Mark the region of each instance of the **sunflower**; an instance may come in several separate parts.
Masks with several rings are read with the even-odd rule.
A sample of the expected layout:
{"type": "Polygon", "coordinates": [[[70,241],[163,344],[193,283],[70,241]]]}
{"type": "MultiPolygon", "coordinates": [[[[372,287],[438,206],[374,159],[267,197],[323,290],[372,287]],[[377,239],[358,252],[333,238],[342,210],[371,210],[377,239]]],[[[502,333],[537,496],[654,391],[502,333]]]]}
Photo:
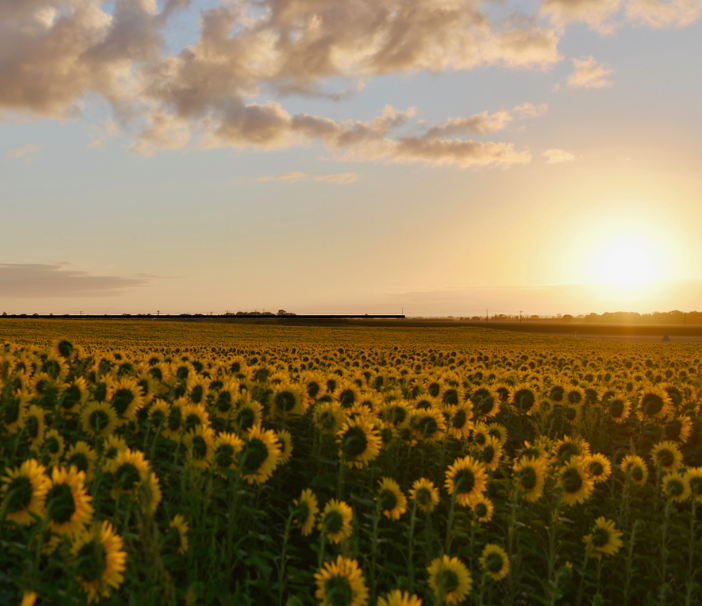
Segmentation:
{"type": "Polygon", "coordinates": [[[631,411],[631,405],[629,400],[625,394],[617,393],[608,401],[608,413],[610,418],[617,424],[621,424],[625,422],[629,416],[631,411]]]}
{"type": "Polygon", "coordinates": [[[99,437],[104,438],[112,434],[118,423],[118,419],[116,411],[107,402],[89,402],[80,414],[83,431],[92,437],[99,437]]]}
{"type": "Polygon", "coordinates": [[[411,420],[411,424],[416,438],[425,442],[430,442],[440,440],[444,435],[446,431],[446,423],[444,418],[439,409],[435,408],[419,409],[413,416],[411,420]]]}
{"type": "Polygon", "coordinates": [[[586,399],[586,394],[584,390],[576,385],[566,388],[564,396],[562,402],[563,405],[578,405],[584,403],[586,399]]]}
{"type": "Polygon", "coordinates": [[[303,536],[307,536],[312,532],[317,515],[319,512],[318,501],[314,492],[310,489],[304,489],[301,494],[300,498],[293,501],[295,508],[293,520],[295,525],[299,526],[303,536]]]}
{"type": "Polygon", "coordinates": [[[189,385],[190,389],[187,396],[192,404],[204,404],[209,389],[210,381],[208,378],[201,375],[197,375],[191,385],[189,385]]]}
{"type": "Polygon", "coordinates": [[[214,432],[211,428],[200,425],[198,425],[183,435],[183,446],[187,449],[190,464],[201,470],[207,469],[211,464],[214,454],[214,448],[213,448],[215,436],[214,432]]]}
{"type": "Polygon", "coordinates": [[[568,403],[562,406],[562,414],[565,421],[571,425],[577,425],[582,417],[582,405],[568,403]]]}
{"type": "Polygon", "coordinates": [[[515,479],[520,496],[530,502],[535,502],[542,496],[546,475],[547,463],[544,458],[538,458],[526,455],[522,455],[514,466],[515,479]]]}
{"type": "Polygon", "coordinates": [[[158,398],[154,400],[152,405],[149,410],[148,418],[152,433],[161,430],[167,426],[168,418],[171,412],[171,405],[163,399],[158,398]]]}
{"type": "Polygon", "coordinates": [[[24,433],[28,440],[28,445],[30,450],[39,452],[44,441],[45,423],[45,413],[43,409],[36,405],[30,405],[22,420],[24,433]]]}
{"type": "Polygon", "coordinates": [[[448,469],[446,473],[445,487],[449,495],[456,494],[455,498],[458,503],[463,506],[470,506],[473,500],[481,497],[485,491],[487,486],[487,476],[483,464],[469,455],[462,458],[458,457],[448,469]]]}
{"type": "Polygon", "coordinates": [[[682,474],[676,471],[675,471],[664,474],[661,483],[661,488],[664,494],[672,501],[678,503],[682,502],[688,499],[691,494],[691,490],[687,474],[682,474]]]}
{"type": "Polygon", "coordinates": [[[277,436],[273,430],[265,430],[256,424],[249,432],[243,447],[237,457],[241,464],[241,473],[244,480],[250,484],[261,484],[268,480],[277,466],[281,452],[277,436]]]}
{"type": "Polygon", "coordinates": [[[141,389],[137,384],[136,379],[125,377],[118,380],[113,386],[114,391],[108,401],[117,414],[120,422],[134,421],[138,412],[145,404],[141,389]]]}
{"type": "Polygon", "coordinates": [[[223,477],[227,477],[220,470],[236,470],[237,456],[243,448],[244,444],[243,440],[233,433],[222,432],[215,437],[213,445],[213,465],[217,474],[223,477]]]}
{"type": "Polygon", "coordinates": [[[594,486],[594,482],[587,471],[583,460],[580,456],[575,456],[570,458],[560,470],[558,485],[562,492],[562,501],[564,505],[572,505],[586,501],[592,493],[594,486]]]}
{"type": "Polygon", "coordinates": [[[8,471],[6,476],[2,478],[3,486],[1,492],[3,498],[0,509],[5,511],[7,520],[14,522],[20,526],[28,526],[34,522],[35,516],[41,518],[44,512],[45,497],[50,485],[50,479],[44,475],[46,468],[38,463],[36,459],[28,459],[17,468],[8,471]]]}
{"type": "Polygon", "coordinates": [[[27,590],[24,590],[22,600],[19,606],[34,606],[37,596],[36,592],[27,590]]]}
{"type": "Polygon", "coordinates": [[[228,379],[216,393],[212,406],[212,410],[217,417],[228,419],[232,412],[236,401],[239,397],[239,385],[238,381],[228,379]]]}
{"type": "Polygon", "coordinates": [[[405,400],[395,400],[383,406],[380,415],[384,420],[398,430],[406,427],[409,425],[411,417],[411,407],[405,400]]]}
{"type": "Polygon", "coordinates": [[[326,435],[336,435],[341,429],[346,420],[346,413],[338,402],[320,402],[314,405],[313,414],[313,420],[316,428],[326,435]]]}
{"type": "Polygon", "coordinates": [[[508,574],[510,569],[508,556],[504,549],[496,544],[488,543],[484,548],[481,556],[479,560],[481,568],[487,576],[496,581],[504,579],[508,574]]]}
{"type": "Polygon", "coordinates": [[[631,454],[625,456],[620,463],[620,468],[623,473],[625,473],[632,482],[637,485],[642,486],[646,483],[648,476],[648,469],[643,459],[636,455],[631,454]]]}
{"type": "Polygon", "coordinates": [[[271,405],[271,411],[274,416],[285,418],[291,416],[295,416],[304,415],[307,408],[302,396],[301,387],[285,382],[281,382],[275,386],[269,400],[271,405]]]}
{"type": "Polygon", "coordinates": [[[87,593],[88,603],[99,602],[101,598],[110,597],[110,589],[118,589],[124,580],[123,573],[125,571],[126,553],[122,551],[123,541],[121,537],[117,535],[109,522],[103,521],[100,525],[95,524],[79,533],[75,538],[72,545],[71,552],[75,562],[75,577],[78,582],[83,593],[87,593]]]}
{"type": "Polygon", "coordinates": [[[682,444],[686,443],[691,434],[692,428],[692,423],[688,417],[684,416],[671,419],[666,425],[663,430],[664,437],[668,440],[678,442],[682,444]]]}
{"type": "Polygon", "coordinates": [[[71,358],[74,353],[78,353],[78,351],[71,341],[64,337],[62,337],[52,341],[51,348],[51,352],[54,358],[63,358],[67,360],[71,358]]]}
{"type": "Polygon", "coordinates": [[[472,414],[472,404],[464,402],[459,404],[447,406],[445,411],[448,415],[449,435],[457,439],[462,439],[468,436],[472,428],[473,424],[471,420],[472,414]]]}
{"type": "Polygon", "coordinates": [[[369,418],[373,415],[372,408],[365,404],[357,403],[353,405],[344,409],[349,419],[356,419],[359,417],[365,418],[369,418]]]}
{"type": "Polygon", "coordinates": [[[65,440],[56,429],[51,429],[46,432],[44,442],[44,451],[48,454],[49,460],[49,466],[54,466],[58,465],[65,450],[65,440]]]}
{"type": "Polygon", "coordinates": [[[66,467],[76,466],[79,471],[83,471],[86,475],[86,481],[91,482],[94,475],[93,471],[97,460],[97,453],[91,448],[87,442],[83,441],[79,441],[69,448],[65,454],[65,459],[64,463],[66,467]]]}
{"type": "Polygon", "coordinates": [[[485,423],[479,421],[474,424],[473,431],[472,442],[480,448],[482,448],[486,444],[488,439],[490,435],[488,427],[485,423]]]}
{"type": "Polygon", "coordinates": [[[480,387],[470,395],[470,399],[473,405],[473,412],[475,417],[485,422],[498,414],[500,406],[500,395],[493,389],[489,387],[480,387]]]}
{"type": "Polygon", "coordinates": [[[355,560],[348,559],[338,555],[336,562],[326,562],[319,572],[315,573],[314,577],[317,585],[315,596],[323,606],[365,606],[368,602],[368,592],[362,572],[355,560]]]}
{"type": "Polygon", "coordinates": [[[292,456],[293,448],[292,436],[286,429],[278,429],[276,432],[281,448],[281,455],[278,464],[283,465],[289,462],[292,456]]]}
{"type": "Polygon", "coordinates": [[[115,458],[118,453],[128,448],[126,441],[123,437],[112,434],[103,440],[102,445],[102,455],[104,459],[103,464],[108,461],[115,458]]]}
{"type": "Polygon", "coordinates": [[[360,418],[356,420],[352,419],[347,420],[337,434],[336,441],[339,445],[339,455],[347,466],[362,469],[364,465],[376,458],[380,451],[382,442],[378,431],[370,419],[360,418]]]}
{"type": "Polygon", "coordinates": [[[407,500],[396,481],[390,478],[385,477],[380,480],[380,485],[378,491],[378,495],[375,499],[378,503],[383,514],[390,519],[394,520],[398,520],[406,511],[407,500]]]}
{"type": "Polygon", "coordinates": [[[690,488],[691,495],[698,503],[702,503],[702,467],[698,467],[694,468],[689,468],[686,473],[686,479],[687,483],[690,488]]]}
{"type": "Polygon", "coordinates": [[[82,377],[78,377],[64,390],[59,401],[59,405],[62,413],[70,416],[78,412],[81,406],[87,402],[90,395],[87,381],[82,377]]]}
{"type": "Polygon", "coordinates": [[[602,555],[615,555],[623,545],[621,538],[623,533],[615,529],[615,523],[611,520],[607,520],[602,516],[596,520],[591,534],[584,536],[583,540],[590,549],[590,557],[601,559],[602,555]]]}
{"type": "Polygon", "coordinates": [[[260,426],[262,420],[263,408],[259,402],[252,400],[247,392],[238,400],[235,408],[231,416],[231,425],[239,435],[245,436],[256,426],[260,426]]]}
{"type": "Polygon", "coordinates": [[[173,441],[179,441],[183,427],[183,413],[186,403],[182,398],[178,399],[170,405],[169,412],[161,431],[162,436],[173,441]]]}
{"type": "Polygon", "coordinates": [[[539,408],[539,397],[535,389],[530,384],[521,384],[513,386],[515,387],[511,390],[509,402],[515,411],[520,414],[532,415],[539,408]]]}
{"type": "Polygon", "coordinates": [[[557,465],[562,465],[566,463],[573,457],[580,457],[584,459],[590,455],[590,447],[587,441],[580,437],[572,438],[566,435],[561,439],[555,442],[552,449],[552,462],[557,465]]]}
{"type": "Polygon", "coordinates": [[[162,497],[158,479],[150,469],[150,465],[141,451],[126,449],[118,453],[105,467],[105,472],[112,474],[113,482],[112,497],[116,499],[118,494],[124,494],[134,497],[141,504],[143,512],[154,514],[162,497]]]}
{"type": "Polygon", "coordinates": [[[414,482],[410,491],[410,499],[414,500],[422,512],[428,513],[434,510],[434,508],[439,504],[439,492],[431,480],[424,478],[420,478],[414,482]]]}
{"type": "Polygon", "coordinates": [[[500,459],[502,458],[503,450],[502,444],[498,439],[491,435],[490,435],[484,445],[480,450],[479,457],[488,469],[495,471],[499,467],[500,459]]]}
{"type": "Polygon", "coordinates": [[[52,471],[51,484],[46,497],[46,507],[49,530],[61,535],[74,535],[83,528],[83,526],[91,522],[94,510],[90,503],[92,499],[87,493],[84,484],[85,474],[72,465],[68,471],[63,467],[54,467],[52,471]]]}
{"type": "Polygon", "coordinates": [[[442,392],[441,400],[444,405],[451,406],[466,404],[469,411],[470,411],[469,418],[472,418],[472,409],[473,407],[471,402],[465,402],[466,398],[465,393],[462,386],[456,382],[451,381],[442,392]]]}
{"type": "Polygon", "coordinates": [[[494,506],[491,500],[485,497],[481,497],[474,500],[471,504],[471,509],[476,520],[481,523],[487,523],[492,519],[494,511],[494,506]]]}
{"type": "Polygon", "coordinates": [[[201,428],[204,430],[211,428],[211,424],[208,412],[203,404],[194,404],[189,402],[184,404],[182,411],[183,417],[183,430],[185,434],[197,428],[201,428]]]}
{"type": "Polygon", "coordinates": [[[656,467],[658,467],[663,471],[673,471],[682,464],[683,457],[678,445],[674,442],[670,441],[663,441],[656,444],[651,451],[651,457],[656,467]]]}
{"type": "Polygon", "coordinates": [[[648,387],[642,391],[636,413],[637,417],[642,421],[646,418],[660,420],[665,419],[672,404],[670,397],[665,390],[657,387],[648,387]]]}
{"type": "Polygon", "coordinates": [[[379,597],[377,604],[379,606],[421,606],[423,601],[415,595],[411,595],[405,591],[404,593],[398,589],[394,589],[385,595],[385,597],[379,597]]]}
{"type": "Polygon", "coordinates": [[[169,523],[169,528],[164,540],[163,551],[175,550],[179,555],[183,555],[188,552],[189,544],[188,537],[189,527],[188,523],[182,515],[176,514],[169,523]]]}
{"type": "Polygon", "coordinates": [[[488,435],[492,436],[498,439],[503,446],[507,443],[508,439],[508,432],[507,428],[503,425],[495,422],[487,425],[487,429],[488,435]]]}
{"type": "Polygon", "coordinates": [[[448,555],[444,555],[443,558],[437,558],[433,560],[427,570],[429,575],[428,584],[440,604],[457,604],[463,601],[466,596],[470,593],[472,586],[472,578],[468,568],[456,557],[450,559],[448,555]]]}
{"type": "Polygon", "coordinates": [[[352,509],[349,505],[342,501],[331,499],[326,505],[320,517],[317,529],[324,533],[326,539],[332,543],[338,543],[343,539],[350,537],[352,533],[352,523],[353,513],[352,509]]]}
{"type": "Polygon", "coordinates": [[[599,453],[595,453],[585,458],[585,465],[595,484],[606,481],[610,477],[612,470],[611,462],[603,455],[599,453]]]}
{"type": "Polygon", "coordinates": [[[361,397],[360,390],[360,386],[348,380],[343,380],[338,382],[332,394],[332,398],[340,404],[344,408],[348,408],[360,402],[361,397]]]}
{"type": "Polygon", "coordinates": [[[568,388],[563,384],[559,382],[554,382],[549,389],[547,396],[554,404],[560,404],[564,402],[566,394],[568,388]]]}
{"type": "Polygon", "coordinates": [[[6,432],[10,435],[14,435],[23,425],[23,421],[29,405],[29,395],[25,393],[19,393],[5,399],[0,409],[0,431],[6,432]]]}

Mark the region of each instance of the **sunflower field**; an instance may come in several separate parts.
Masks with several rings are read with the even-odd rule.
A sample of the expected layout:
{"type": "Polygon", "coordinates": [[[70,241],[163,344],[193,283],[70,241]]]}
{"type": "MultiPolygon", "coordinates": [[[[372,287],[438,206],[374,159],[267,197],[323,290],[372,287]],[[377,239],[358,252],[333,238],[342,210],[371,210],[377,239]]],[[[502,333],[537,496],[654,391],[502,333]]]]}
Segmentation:
{"type": "Polygon", "coordinates": [[[666,604],[687,606],[702,603],[702,348],[685,344],[624,344],[521,335],[470,328],[323,328],[139,322],[8,320],[0,323],[0,604],[64,604],[340,606],[666,604]]]}

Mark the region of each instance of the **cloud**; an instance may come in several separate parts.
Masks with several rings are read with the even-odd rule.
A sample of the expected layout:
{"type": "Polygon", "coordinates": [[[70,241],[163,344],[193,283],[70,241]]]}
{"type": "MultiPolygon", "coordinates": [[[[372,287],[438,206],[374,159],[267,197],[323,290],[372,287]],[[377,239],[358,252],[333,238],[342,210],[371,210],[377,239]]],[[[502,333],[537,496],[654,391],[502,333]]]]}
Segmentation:
{"type": "MultiPolygon", "coordinates": [[[[384,132],[403,124],[411,114],[384,115],[369,124],[304,115],[291,116],[280,103],[266,98],[262,91],[271,91],[279,97],[292,94],[337,99],[362,89],[367,78],[388,74],[471,69],[488,65],[501,65],[511,69],[548,69],[560,60],[557,29],[530,20],[490,19],[474,0],[262,0],[259,4],[216,0],[199,11],[199,35],[193,43],[171,51],[165,40],[173,41],[173,16],[190,8],[190,0],[168,0],[159,13],[156,0],[115,0],[113,7],[98,0],[6,0],[0,8],[0,118],[63,118],[81,115],[89,99],[102,99],[112,107],[112,123],[132,137],[131,150],[146,157],[161,149],[205,148],[223,145],[273,149],[320,141],[330,149],[343,149],[385,137],[384,132]],[[342,82],[342,90],[328,90],[331,82],[342,82]]],[[[499,112],[479,127],[459,118],[443,126],[443,133],[494,132],[501,128],[499,112]]],[[[94,129],[89,146],[99,148],[112,133],[105,126],[94,129]]]]}
{"type": "Polygon", "coordinates": [[[576,70],[567,77],[567,85],[571,88],[604,88],[612,86],[613,82],[605,78],[613,72],[613,70],[596,61],[592,55],[582,59],[572,59],[575,69],[576,70]]]}
{"type": "Polygon", "coordinates": [[[30,144],[23,146],[12,149],[7,152],[7,157],[10,158],[17,159],[23,157],[28,160],[31,154],[40,150],[42,146],[37,146],[30,144]]]}
{"type": "Polygon", "coordinates": [[[547,159],[547,164],[553,164],[573,161],[577,158],[571,153],[561,149],[554,148],[546,150],[543,154],[547,159]]]}
{"type": "Polygon", "coordinates": [[[325,175],[309,172],[291,172],[280,175],[276,175],[258,178],[257,181],[261,182],[272,181],[282,181],[288,183],[296,183],[304,181],[329,182],[343,184],[354,183],[357,179],[357,174],[351,172],[325,175]]]}
{"type": "Polygon", "coordinates": [[[112,296],[118,295],[130,288],[148,285],[152,280],[152,276],[140,275],[133,277],[101,276],[78,270],[66,269],[67,263],[58,264],[0,264],[0,298],[38,298],[84,296],[89,297],[112,296]]]}
{"type": "Polygon", "coordinates": [[[626,10],[626,16],[630,20],[646,26],[654,28],[685,27],[697,20],[702,12],[702,2],[698,0],[673,0],[669,2],[660,2],[656,0],[629,0],[626,10]]]}
{"type": "Polygon", "coordinates": [[[548,104],[544,103],[537,106],[527,102],[514,107],[512,111],[520,118],[536,118],[541,116],[548,111],[548,104]]]}
{"type": "Polygon", "coordinates": [[[572,22],[581,22],[586,24],[592,29],[604,34],[612,33],[617,26],[608,19],[617,13],[623,0],[543,0],[541,6],[541,13],[549,16],[554,24],[562,26],[572,22]]]}

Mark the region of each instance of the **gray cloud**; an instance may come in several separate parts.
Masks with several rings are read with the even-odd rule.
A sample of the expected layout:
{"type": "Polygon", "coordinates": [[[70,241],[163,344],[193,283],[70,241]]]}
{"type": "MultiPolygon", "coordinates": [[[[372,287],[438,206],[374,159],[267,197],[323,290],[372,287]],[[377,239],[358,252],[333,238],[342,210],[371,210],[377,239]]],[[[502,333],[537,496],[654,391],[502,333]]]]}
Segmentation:
{"type": "Polygon", "coordinates": [[[306,181],[329,182],[343,184],[354,183],[357,179],[357,174],[352,172],[332,174],[322,174],[307,172],[296,171],[283,174],[258,178],[257,181],[261,182],[272,181],[281,181],[287,183],[296,183],[306,181]]]}
{"type": "Polygon", "coordinates": [[[68,264],[0,264],[0,298],[38,298],[83,296],[94,297],[118,295],[130,288],[145,286],[152,282],[153,277],[142,274],[134,277],[103,276],[66,268],[68,264]]]}

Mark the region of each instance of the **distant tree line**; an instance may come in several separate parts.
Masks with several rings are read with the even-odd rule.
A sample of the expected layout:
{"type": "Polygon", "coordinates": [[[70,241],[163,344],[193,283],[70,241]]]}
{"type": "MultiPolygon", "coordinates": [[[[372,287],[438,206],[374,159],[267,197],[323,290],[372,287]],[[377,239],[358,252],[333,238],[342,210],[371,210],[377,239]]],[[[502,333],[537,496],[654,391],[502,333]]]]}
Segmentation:
{"type": "MultiPolygon", "coordinates": [[[[685,324],[702,324],[702,312],[694,311],[688,312],[684,312],[677,310],[666,312],[657,312],[642,314],[635,312],[606,312],[602,314],[591,313],[584,316],[578,316],[577,320],[593,323],[632,324],[649,324],[653,325],[664,324],[678,325],[685,324]]],[[[567,321],[569,320],[567,315],[562,318],[567,321]]]]}

